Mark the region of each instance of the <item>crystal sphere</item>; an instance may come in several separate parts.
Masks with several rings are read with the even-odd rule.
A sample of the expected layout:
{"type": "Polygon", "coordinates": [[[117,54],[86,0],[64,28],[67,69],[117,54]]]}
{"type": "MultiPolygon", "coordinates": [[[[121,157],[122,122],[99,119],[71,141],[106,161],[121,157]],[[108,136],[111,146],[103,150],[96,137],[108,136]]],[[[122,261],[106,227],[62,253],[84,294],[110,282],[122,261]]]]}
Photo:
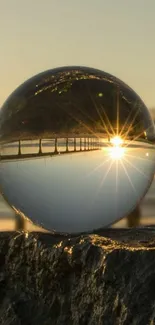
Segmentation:
{"type": "Polygon", "coordinates": [[[155,152],[154,148],[155,132],[154,125],[149,112],[142,100],[130,87],[115,77],[102,71],[85,67],[61,67],[38,74],[22,84],[11,94],[3,105],[0,111],[0,186],[2,194],[7,201],[16,211],[23,214],[37,224],[59,233],[74,233],[89,232],[107,226],[128,215],[139,203],[146,193],[152,181],[155,170],[155,152]]]}

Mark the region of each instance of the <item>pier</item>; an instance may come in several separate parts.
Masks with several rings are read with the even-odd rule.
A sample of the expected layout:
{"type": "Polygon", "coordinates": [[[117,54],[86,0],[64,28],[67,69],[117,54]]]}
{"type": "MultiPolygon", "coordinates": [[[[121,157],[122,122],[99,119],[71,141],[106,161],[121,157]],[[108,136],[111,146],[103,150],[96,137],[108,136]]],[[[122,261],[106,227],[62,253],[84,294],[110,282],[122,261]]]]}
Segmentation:
{"type": "Polygon", "coordinates": [[[68,154],[82,152],[86,151],[99,150],[101,146],[101,139],[93,137],[72,137],[61,138],[55,137],[55,138],[28,140],[29,139],[24,140],[20,140],[12,142],[9,142],[1,144],[1,149],[0,160],[2,161],[22,159],[35,158],[58,155],[63,154],[68,154]],[[25,148],[30,148],[31,152],[23,152],[25,148]],[[32,152],[33,147],[35,148],[35,152],[32,152]],[[43,152],[45,147],[47,152],[43,152]],[[14,153],[15,149],[17,150],[17,153],[14,153]],[[49,150],[47,151],[48,146],[49,150]],[[34,144],[34,140],[36,143],[34,144]]]}

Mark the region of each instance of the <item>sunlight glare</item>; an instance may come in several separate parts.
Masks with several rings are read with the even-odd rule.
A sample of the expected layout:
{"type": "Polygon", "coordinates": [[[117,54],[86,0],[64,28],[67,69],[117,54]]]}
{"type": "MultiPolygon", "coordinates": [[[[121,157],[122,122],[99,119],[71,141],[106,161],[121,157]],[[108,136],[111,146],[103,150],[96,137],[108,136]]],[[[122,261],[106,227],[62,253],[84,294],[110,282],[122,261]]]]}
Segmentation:
{"type": "Polygon", "coordinates": [[[126,149],[118,146],[114,146],[116,147],[110,148],[110,154],[111,158],[116,159],[120,159],[124,156],[125,150],[126,149]]]}
{"type": "Polygon", "coordinates": [[[123,144],[123,140],[120,136],[116,136],[114,137],[113,137],[110,141],[113,146],[112,147],[111,149],[110,147],[110,154],[111,158],[116,159],[121,159],[124,155],[125,150],[121,145],[123,144]]]}
{"type": "Polygon", "coordinates": [[[122,145],[123,144],[123,140],[120,136],[116,136],[114,137],[110,140],[111,144],[112,144],[116,147],[118,147],[122,145]]]}

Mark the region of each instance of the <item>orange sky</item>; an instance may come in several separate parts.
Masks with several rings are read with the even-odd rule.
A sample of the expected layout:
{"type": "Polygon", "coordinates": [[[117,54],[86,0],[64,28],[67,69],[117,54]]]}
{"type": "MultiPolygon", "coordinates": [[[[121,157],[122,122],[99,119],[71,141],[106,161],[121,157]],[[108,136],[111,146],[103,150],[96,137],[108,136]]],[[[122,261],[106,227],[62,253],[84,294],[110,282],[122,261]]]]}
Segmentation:
{"type": "Polygon", "coordinates": [[[25,80],[33,75],[50,68],[67,65],[84,65],[99,68],[115,75],[131,86],[142,98],[148,107],[155,107],[155,65],[154,61],[155,55],[155,0],[132,0],[128,1],[120,0],[80,0],[76,1],[72,0],[29,0],[25,1],[17,0],[12,1],[8,0],[1,0],[0,15],[0,38],[1,42],[0,55],[0,106],[14,89],[25,80]]]}

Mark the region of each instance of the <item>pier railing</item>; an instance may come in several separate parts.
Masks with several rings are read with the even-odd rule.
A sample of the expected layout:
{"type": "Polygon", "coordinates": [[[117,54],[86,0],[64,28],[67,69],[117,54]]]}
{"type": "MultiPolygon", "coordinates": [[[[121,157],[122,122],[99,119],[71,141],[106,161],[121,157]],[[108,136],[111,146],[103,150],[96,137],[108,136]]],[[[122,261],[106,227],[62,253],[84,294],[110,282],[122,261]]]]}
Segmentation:
{"type": "Polygon", "coordinates": [[[13,142],[8,142],[4,144],[1,144],[0,160],[11,160],[42,157],[45,156],[51,156],[61,154],[73,153],[85,151],[99,150],[101,146],[101,139],[93,137],[86,137],[62,138],[54,137],[56,138],[47,139],[25,140],[20,140],[13,142]],[[32,149],[34,146],[36,150],[32,151],[32,149]],[[25,146],[27,149],[25,153],[25,149],[24,151],[25,146]],[[49,149],[47,152],[47,147],[49,149]],[[46,147],[46,152],[45,150],[46,147]]]}

